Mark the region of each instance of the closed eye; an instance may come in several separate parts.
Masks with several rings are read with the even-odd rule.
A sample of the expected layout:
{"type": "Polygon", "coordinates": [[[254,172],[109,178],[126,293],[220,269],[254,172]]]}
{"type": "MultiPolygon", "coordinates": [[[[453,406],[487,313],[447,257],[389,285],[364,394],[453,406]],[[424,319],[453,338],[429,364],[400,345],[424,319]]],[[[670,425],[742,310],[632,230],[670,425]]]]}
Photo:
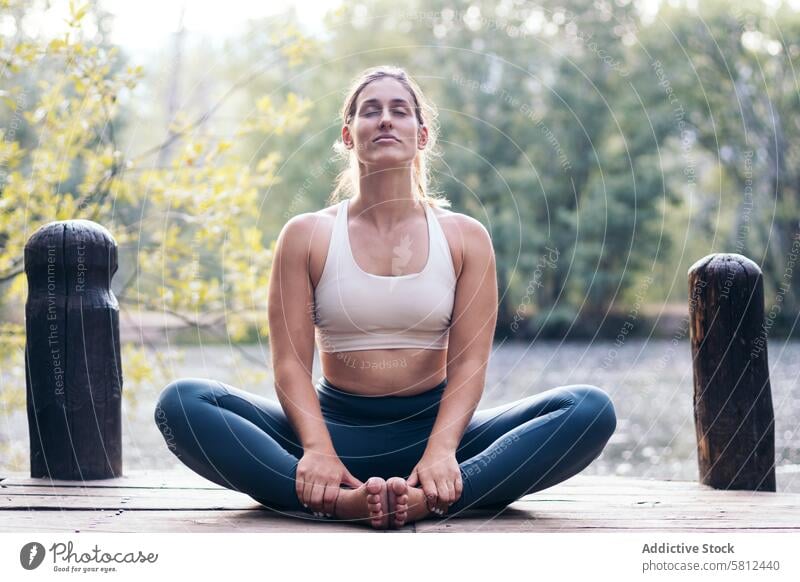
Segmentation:
{"type": "MultiPolygon", "coordinates": [[[[397,110],[393,110],[395,114],[396,113],[402,116],[407,116],[406,112],[402,111],[404,110],[399,110],[395,109],[397,110]]],[[[368,117],[381,112],[378,111],[371,111],[364,114],[364,115],[368,117]]]]}

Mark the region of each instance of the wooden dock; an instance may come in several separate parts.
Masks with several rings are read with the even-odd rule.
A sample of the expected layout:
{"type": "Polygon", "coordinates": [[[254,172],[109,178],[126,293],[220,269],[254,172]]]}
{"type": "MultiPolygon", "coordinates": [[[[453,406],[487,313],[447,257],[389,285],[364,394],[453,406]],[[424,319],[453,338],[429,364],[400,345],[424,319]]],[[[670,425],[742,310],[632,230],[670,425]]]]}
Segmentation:
{"type": "MultiPolygon", "coordinates": [[[[244,494],[222,488],[186,469],[171,471],[132,471],[120,478],[85,482],[33,479],[22,473],[6,473],[0,477],[0,532],[376,532],[362,525],[282,514],[265,508],[244,494]]],[[[643,531],[720,532],[800,532],[800,494],[717,490],[694,482],[649,480],[618,477],[599,477],[578,475],[560,484],[525,497],[501,511],[468,510],[459,516],[410,524],[400,530],[379,533],[455,532],[639,532],[643,531]]]]}

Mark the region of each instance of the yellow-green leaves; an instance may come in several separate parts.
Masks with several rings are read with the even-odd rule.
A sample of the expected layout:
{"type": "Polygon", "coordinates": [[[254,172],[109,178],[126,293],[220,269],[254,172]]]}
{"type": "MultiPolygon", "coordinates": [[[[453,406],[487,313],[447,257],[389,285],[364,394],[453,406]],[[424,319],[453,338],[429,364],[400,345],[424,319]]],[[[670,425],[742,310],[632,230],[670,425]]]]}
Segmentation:
{"type": "MultiPolygon", "coordinates": [[[[275,175],[282,156],[265,146],[256,160],[238,149],[236,137],[249,132],[278,136],[303,129],[312,103],[294,93],[266,95],[230,126],[229,136],[207,126],[216,111],[215,103],[199,117],[178,111],[160,140],[132,153],[120,133],[131,110],[125,103],[144,76],[142,66],[125,66],[117,50],[87,41],[93,15],[92,3],[71,0],[64,34],[42,39],[0,34],[0,118],[6,121],[0,134],[0,279],[8,282],[1,300],[7,309],[19,313],[26,299],[27,285],[22,268],[23,249],[29,235],[40,226],[54,220],[91,219],[108,228],[119,244],[120,268],[113,282],[122,309],[173,314],[189,326],[217,319],[226,326],[227,340],[236,341],[252,336],[254,330],[266,335],[266,297],[273,250],[258,226],[265,190],[279,181],[275,175]]],[[[0,326],[0,363],[23,367],[24,325],[17,323],[0,326]]],[[[133,347],[126,347],[124,361],[126,383],[155,382],[152,359],[133,347]]],[[[295,30],[288,30],[276,40],[275,51],[295,66],[313,47],[295,30]]],[[[14,10],[25,11],[28,5],[17,2],[14,10]]]]}
{"type": "Polygon", "coordinates": [[[239,134],[244,134],[250,132],[258,132],[279,135],[299,130],[308,122],[308,118],[305,114],[312,106],[310,100],[304,99],[290,92],[281,106],[276,106],[272,97],[268,95],[262,97],[255,103],[255,110],[250,117],[242,123],[239,134]]]}

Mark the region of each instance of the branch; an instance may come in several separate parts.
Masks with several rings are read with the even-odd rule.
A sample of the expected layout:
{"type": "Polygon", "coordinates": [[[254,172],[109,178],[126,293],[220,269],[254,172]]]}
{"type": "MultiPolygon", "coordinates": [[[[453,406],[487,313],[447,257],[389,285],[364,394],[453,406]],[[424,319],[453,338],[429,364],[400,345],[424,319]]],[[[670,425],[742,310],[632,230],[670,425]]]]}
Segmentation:
{"type": "MultiPolygon", "coordinates": [[[[15,278],[17,276],[25,272],[23,267],[19,269],[11,272],[0,276],[0,283],[4,283],[15,278]]],[[[14,263],[18,263],[20,261],[14,261],[14,263]]]]}
{"type": "MultiPolygon", "coordinates": [[[[188,125],[183,128],[179,131],[171,133],[169,137],[160,144],[148,149],[130,160],[135,163],[168,147],[178,139],[185,136],[189,131],[205,123],[227,100],[234,93],[241,88],[247,85],[258,76],[263,73],[265,69],[274,63],[270,63],[241,80],[233,84],[213,106],[188,125]]],[[[283,47],[279,44],[276,48],[276,53],[283,47]]]]}
{"type": "MultiPolygon", "coordinates": [[[[188,325],[186,327],[195,327],[199,329],[204,329],[209,332],[215,337],[222,340],[229,339],[223,335],[216,331],[213,326],[222,321],[226,314],[222,315],[208,323],[202,324],[170,309],[167,308],[162,311],[176,317],[188,325]]],[[[238,344],[234,343],[230,343],[244,358],[269,370],[269,366],[265,362],[250,355],[238,344]]],[[[238,311],[230,311],[226,313],[238,313],[238,311]]]]}
{"type": "MultiPolygon", "coordinates": [[[[167,367],[161,355],[161,351],[149,340],[144,336],[141,337],[145,343],[151,350],[155,355],[161,373],[164,378],[170,377],[167,372],[167,367]]],[[[127,308],[122,304],[119,305],[127,312],[127,308]]]]}

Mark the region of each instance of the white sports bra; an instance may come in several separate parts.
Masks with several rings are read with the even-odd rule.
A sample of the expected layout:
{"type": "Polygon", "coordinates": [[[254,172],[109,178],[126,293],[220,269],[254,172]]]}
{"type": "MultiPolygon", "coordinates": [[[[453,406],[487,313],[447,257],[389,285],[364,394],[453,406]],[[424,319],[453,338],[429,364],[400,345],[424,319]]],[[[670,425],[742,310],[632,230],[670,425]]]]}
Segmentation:
{"type": "MultiPolygon", "coordinates": [[[[393,348],[416,348],[440,350],[447,348],[455,294],[456,275],[447,241],[435,214],[428,204],[424,204],[428,228],[429,251],[426,265],[421,272],[399,276],[383,276],[367,273],[356,264],[350,243],[348,228],[349,198],[339,204],[323,273],[314,291],[314,306],[315,338],[320,352],[333,352],[393,348]]],[[[402,257],[410,251],[400,246],[396,252],[402,257]]]]}

